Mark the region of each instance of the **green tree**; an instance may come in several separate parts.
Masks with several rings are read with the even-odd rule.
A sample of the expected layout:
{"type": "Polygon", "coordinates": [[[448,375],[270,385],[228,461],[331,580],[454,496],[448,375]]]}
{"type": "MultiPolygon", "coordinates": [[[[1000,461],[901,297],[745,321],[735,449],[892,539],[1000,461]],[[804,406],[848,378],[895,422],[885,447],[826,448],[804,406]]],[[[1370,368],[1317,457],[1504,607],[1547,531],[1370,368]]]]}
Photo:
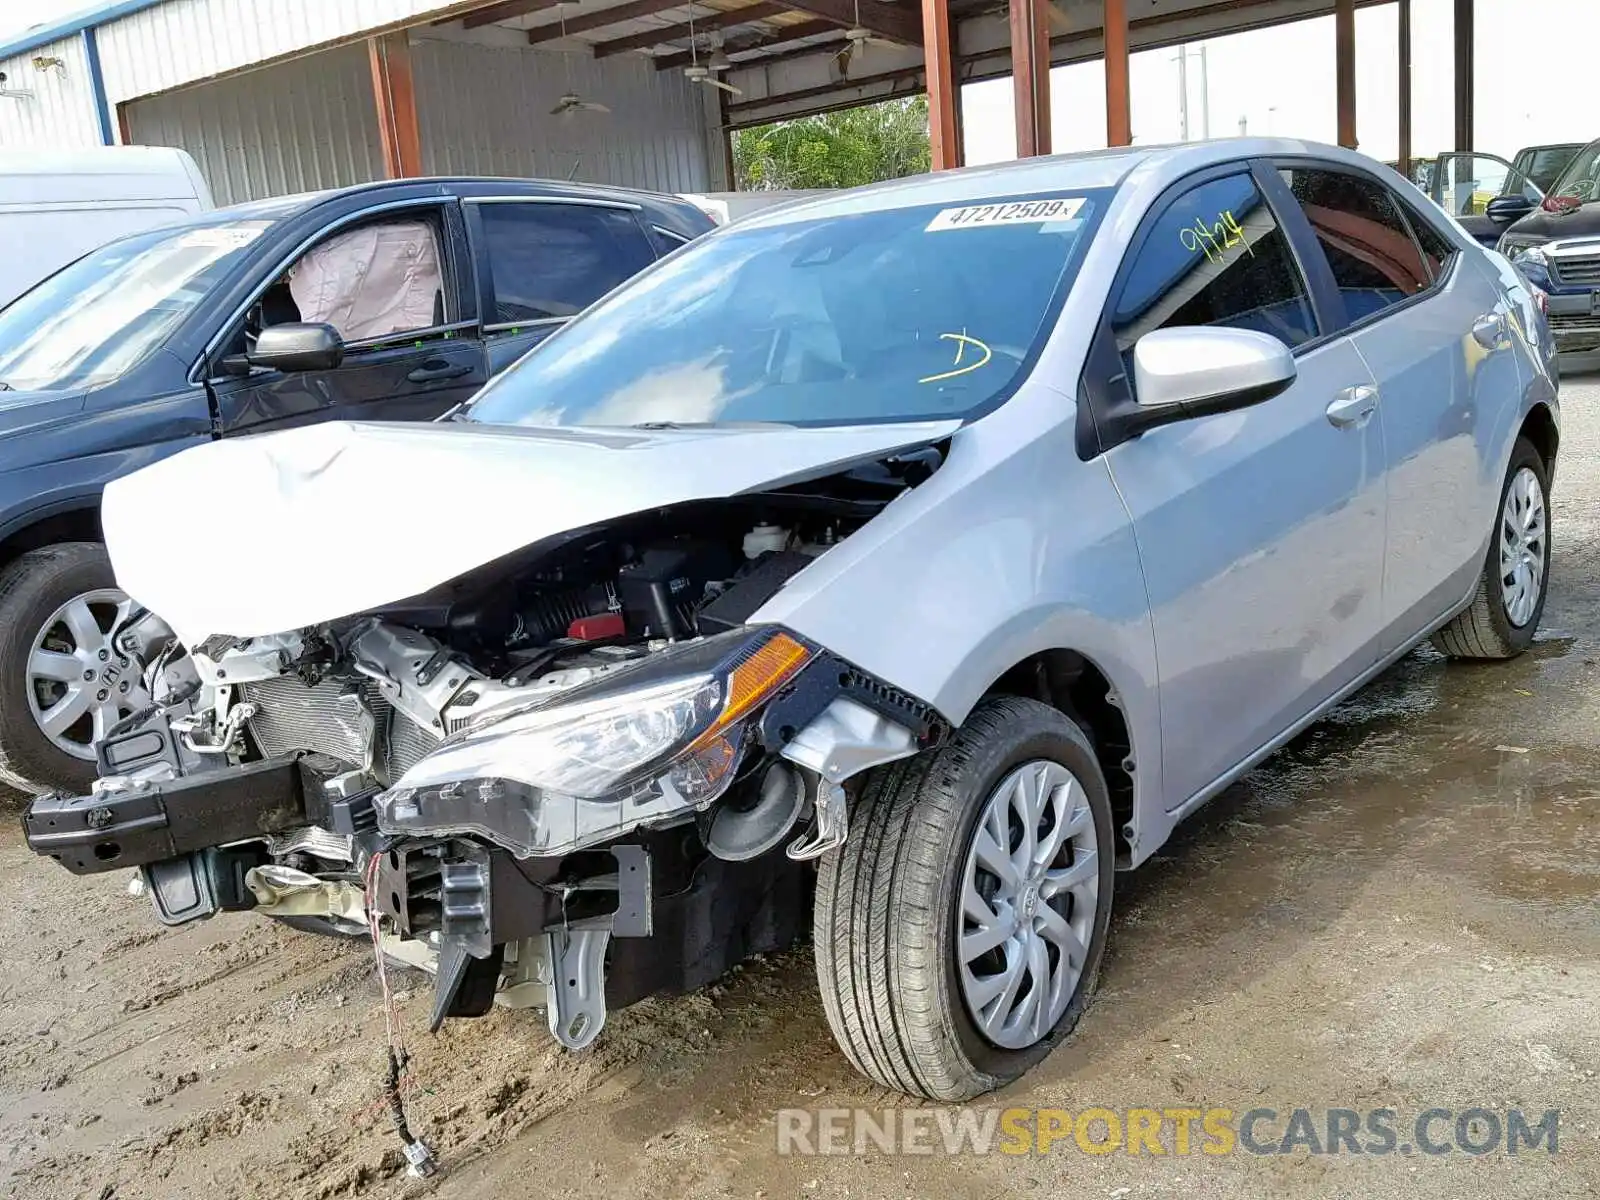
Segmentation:
{"type": "Polygon", "coordinates": [[[930,163],[927,97],[919,95],[737,131],[732,135],[738,190],[749,191],[852,187],[929,171],[930,163]]]}

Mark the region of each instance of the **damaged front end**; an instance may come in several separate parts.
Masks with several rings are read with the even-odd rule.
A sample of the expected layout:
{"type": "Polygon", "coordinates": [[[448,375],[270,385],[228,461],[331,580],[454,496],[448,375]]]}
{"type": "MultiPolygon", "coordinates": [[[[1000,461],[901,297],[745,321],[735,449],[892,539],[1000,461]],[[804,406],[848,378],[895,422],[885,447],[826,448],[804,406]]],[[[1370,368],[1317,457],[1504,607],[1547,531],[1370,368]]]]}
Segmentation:
{"type": "Polygon", "coordinates": [[[807,932],[811,860],[847,837],[847,783],[869,767],[914,754],[944,733],[933,710],[788,629],[751,620],[767,599],[940,463],[932,448],[779,491],[678,505],[570,531],[403,602],[284,634],[246,638],[214,636],[186,648],[171,638],[147,656],[146,685],[157,701],[98,746],[102,777],[90,796],[36,800],[25,818],[30,845],[78,874],[136,867],[162,921],[174,924],[238,909],[363,932],[375,913],[389,954],[437,973],[433,1021],[483,1014],[494,1003],[545,1008],[553,1035],[571,1048],[590,1044],[611,1006],[707,984],[746,955],[783,948],[807,932]]]}

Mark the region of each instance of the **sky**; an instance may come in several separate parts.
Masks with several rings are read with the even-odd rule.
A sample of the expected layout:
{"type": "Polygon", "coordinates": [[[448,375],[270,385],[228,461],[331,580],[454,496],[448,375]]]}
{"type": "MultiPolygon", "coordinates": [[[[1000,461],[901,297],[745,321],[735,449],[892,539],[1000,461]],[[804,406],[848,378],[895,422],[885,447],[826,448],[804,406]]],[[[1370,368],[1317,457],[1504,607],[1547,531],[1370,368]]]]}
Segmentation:
{"type": "MultiPolygon", "coordinates": [[[[1476,0],[1475,149],[1509,158],[1524,145],[1567,141],[1588,142],[1600,134],[1600,0],[1476,0]]],[[[1292,136],[1336,142],[1334,21],[1329,17],[1189,44],[1190,140],[1203,137],[1199,46],[1206,46],[1211,137],[1236,136],[1244,119],[1248,134],[1292,136]]],[[[1452,0],[1413,0],[1413,153],[1420,155],[1454,148],[1452,0]]],[[[1398,42],[1396,6],[1386,4],[1357,11],[1357,131],[1360,150],[1383,161],[1397,158],[1398,42]]],[[[1105,146],[1104,71],[1099,61],[1051,70],[1052,149],[1057,153],[1105,146]]],[[[1174,48],[1134,53],[1130,66],[1132,125],[1136,144],[1181,141],[1178,48],[1174,48]]],[[[1015,158],[1013,97],[1010,77],[964,87],[967,162],[974,164],[1015,158]]]]}

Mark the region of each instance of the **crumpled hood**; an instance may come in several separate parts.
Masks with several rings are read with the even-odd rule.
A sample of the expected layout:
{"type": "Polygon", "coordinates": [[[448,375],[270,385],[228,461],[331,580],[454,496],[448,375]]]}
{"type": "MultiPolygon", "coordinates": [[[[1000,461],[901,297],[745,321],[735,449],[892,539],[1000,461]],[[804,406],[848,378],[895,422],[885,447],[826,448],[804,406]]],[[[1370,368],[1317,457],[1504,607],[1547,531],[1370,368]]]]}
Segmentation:
{"type": "Polygon", "coordinates": [[[176,455],[107,485],[102,506],[103,530],[118,584],[192,645],[210,635],[259,636],[305,627],[409,598],[539,540],[576,528],[671,504],[770,488],[842,464],[947,437],[960,423],[947,421],[818,428],[739,426],[664,430],[527,428],[462,423],[394,424],[337,422],[214,442],[176,455]]]}

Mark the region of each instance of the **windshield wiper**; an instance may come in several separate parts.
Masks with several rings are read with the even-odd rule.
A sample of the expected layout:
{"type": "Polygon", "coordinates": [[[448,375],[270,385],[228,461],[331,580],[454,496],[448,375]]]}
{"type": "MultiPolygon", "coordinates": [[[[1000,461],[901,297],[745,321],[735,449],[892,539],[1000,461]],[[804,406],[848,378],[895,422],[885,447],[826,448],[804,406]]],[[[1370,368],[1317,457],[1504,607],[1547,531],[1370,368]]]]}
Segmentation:
{"type": "Polygon", "coordinates": [[[10,385],[4,381],[0,381],[0,391],[11,391],[16,390],[10,385]]]}
{"type": "Polygon", "coordinates": [[[792,423],[772,421],[648,421],[631,424],[628,428],[642,430],[683,430],[717,428],[728,429],[773,428],[796,428],[792,423]]]}

